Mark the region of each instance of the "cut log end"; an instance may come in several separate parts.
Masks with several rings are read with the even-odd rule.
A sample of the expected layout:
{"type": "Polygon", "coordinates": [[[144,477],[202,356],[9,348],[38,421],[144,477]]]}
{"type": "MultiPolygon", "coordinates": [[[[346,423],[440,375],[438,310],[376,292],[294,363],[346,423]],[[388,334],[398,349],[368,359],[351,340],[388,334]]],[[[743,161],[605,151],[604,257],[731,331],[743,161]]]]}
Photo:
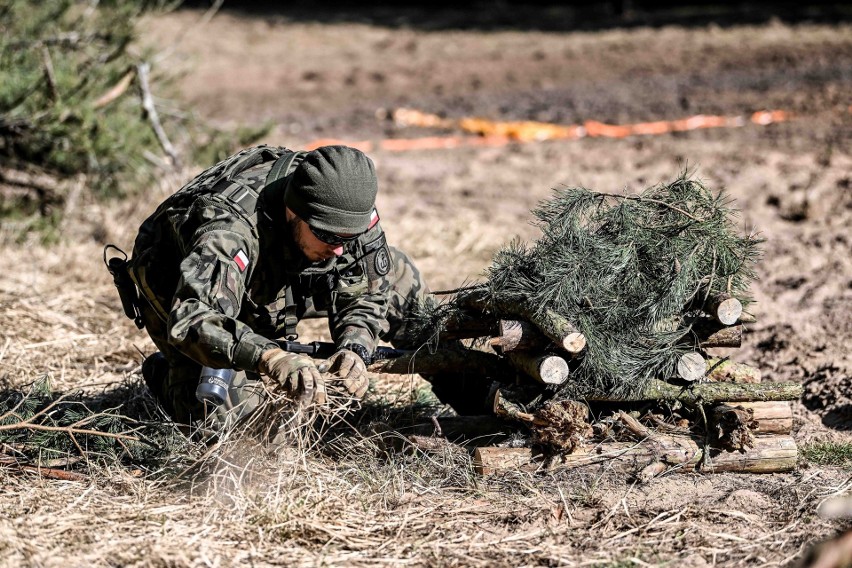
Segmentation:
{"type": "Polygon", "coordinates": [[[720,294],[709,302],[707,309],[709,313],[721,323],[725,325],[733,325],[738,322],[742,314],[743,310],[741,302],[728,294],[720,294]]]}
{"type": "Polygon", "coordinates": [[[679,377],[687,381],[693,382],[698,380],[703,377],[707,369],[707,364],[704,358],[698,353],[687,353],[681,356],[677,364],[677,373],[679,377]]]}
{"type": "Polygon", "coordinates": [[[539,365],[539,372],[542,383],[548,384],[559,385],[566,381],[569,374],[569,368],[567,362],[560,357],[552,356],[541,358],[539,365]]]}
{"type": "Polygon", "coordinates": [[[579,332],[572,332],[565,336],[561,344],[564,350],[573,355],[577,355],[585,349],[587,341],[586,340],[585,335],[579,332]]]}
{"type": "Polygon", "coordinates": [[[559,385],[565,382],[568,378],[570,373],[568,363],[561,357],[553,355],[535,355],[525,352],[512,352],[508,354],[508,359],[514,367],[528,376],[543,384],[554,385],[559,385]]]}

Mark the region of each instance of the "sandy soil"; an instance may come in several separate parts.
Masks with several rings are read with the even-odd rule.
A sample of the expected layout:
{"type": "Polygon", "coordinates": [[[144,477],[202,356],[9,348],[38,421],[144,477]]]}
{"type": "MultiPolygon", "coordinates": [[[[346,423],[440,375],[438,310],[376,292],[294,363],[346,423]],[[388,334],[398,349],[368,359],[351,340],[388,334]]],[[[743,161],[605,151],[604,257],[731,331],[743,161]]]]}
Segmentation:
{"type": "MultiPolygon", "coordinates": [[[[800,446],[823,440],[852,443],[852,97],[852,27],[838,26],[671,27],[581,33],[431,30],[358,24],[298,23],[281,16],[249,18],[234,12],[221,13],[203,27],[196,26],[200,13],[185,11],[146,21],[147,41],[171,54],[156,67],[180,75],[179,86],[198,114],[223,126],[272,120],[276,126],[265,142],[297,148],[324,136],[356,141],[425,136],[436,132],[397,126],[384,117],[401,105],[449,117],[480,116],[496,120],[534,120],[572,124],[591,119],[615,123],[684,118],[696,114],[748,115],[757,110],[782,109],[795,113],[790,122],[617,140],[593,138],[479,148],[373,153],[380,177],[379,209],[390,241],[411,253],[433,288],[450,288],[478,277],[494,251],[514,237],[536,238],[528,210],[561,184],[630,192],[674,177],[685,167],[735,199],[745,227],[759,230],[767,241],[754,292],[758,322],[749,329],[745,348],[727,354],[762,368],[767,381],[802,381],[806,395],[795,406],[795,437],[800,446]]],[[[95,515],[113,497],[124,504],[110,513],[128,535],[109,537],[119,564],[145,566],[236,565],[252,557],[257,565],[441,565],[774,566],[790,564],[813,542],[850,528],[849,522],[819,520],[814,509],[828,495],[849,490],[849,470],[804,464],[796,473],[780,475],[669,475],[642,486],[603,470],[548,480],[517,479],[487,482],[454,496],[453,484],[425,489],[403,475],[398,481],[407,491],[363,485],[331,486],[362,494],[374,521],[410,514],[412,523],[359,529],[350,505],[324,538],[310,528],[257,537],[227,535],[235,545],[203,548],[196,537],[228,517],[218,510],[199,520],[182,496],[124,478],[115,485],[92,484],[86,510],[95,515]],[[323,555],[344,523],[349,539],[345,555],[323,555]],[[160,548],[144,541],[157,536],[156,523],[172,534],[160,548]]],[[[144,197],[118,205],[81,207],[78,222],[66,226],[68,242],[55,248],[23,247],[7,240],[2,253],[17,270],[0,273],[0,311],[26,323],[1,332],[0,375],[15,385],[50,371],[60,387],[95,385],[136,375],[139,349],[151,351],[148,340],[120,317],[117,301],[97,259],[104,239],[130,246],[135,228],[154,205],[180,183],[168,178],[144,197]]],[[[96,538],[79,524],[106,522],[82,515],[46,553],[29,545],[27,535],[49,539],[45,518],[70,514],[84,489],[39,479],[36,493],[21,495],[19,480],[0,490],[0,507],[10,520],[0,521],[0,564],[54,565],[61,559],[107,565],[96,538]]],[[[293,514],[307,525],[316,518],[297,508],[293,514]]],[[[242,517],[234,529],[256,526],[242,517]]]]}

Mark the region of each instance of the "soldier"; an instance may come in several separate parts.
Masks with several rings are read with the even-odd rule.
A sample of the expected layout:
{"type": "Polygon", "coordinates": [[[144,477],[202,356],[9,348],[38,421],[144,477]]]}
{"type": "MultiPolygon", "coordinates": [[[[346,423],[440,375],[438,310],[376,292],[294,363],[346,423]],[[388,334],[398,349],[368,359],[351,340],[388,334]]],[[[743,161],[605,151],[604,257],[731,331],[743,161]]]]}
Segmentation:
{"type": "Polygon", "coordinates": [[[366,368],[380,338],[402,348],[412,347],[404,325],[407,313],[426,297],[426,288],[416,267],[405,253],[387,245],[375,205],[377,182],[373,162],[359,150],[343,146],[326,146],[306,153],[260,145],[243,151],[206,170],[165,201],[141,226],[127,269],[140,294],[140,320],[160,352],[146,359],[142,369],[145,381],[168,413],[177,421],[188,425],[203,417],[204,407],[194,397],[202,366],[242,370],[232,385],[226,409],[240,417],[251,413],[264,398],[260,373],[304,404],[326,402],[325,378],[311,357],[283,351],[272,339],[296,337],[296,325],[301,318],[326,317],[337,352],[327,361],[328,371],[342,378],[343,389],[354,398],[362,398],[368,387],[366,368]]]}

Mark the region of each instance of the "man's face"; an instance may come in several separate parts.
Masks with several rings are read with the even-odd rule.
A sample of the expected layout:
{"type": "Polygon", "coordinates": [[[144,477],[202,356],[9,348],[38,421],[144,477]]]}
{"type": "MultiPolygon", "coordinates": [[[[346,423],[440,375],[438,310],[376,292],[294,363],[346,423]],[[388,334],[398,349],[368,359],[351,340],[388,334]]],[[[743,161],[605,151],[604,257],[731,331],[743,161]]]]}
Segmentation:
{"type": "Polygon", "coordinates": [[[306,222],[287,209],[286,214],[288,226],[290,227],[292,237],[300,250],[309,261],[314,262],[323,261],[335,256],[339,256],[343,254],[343,245],[330,245],[318,239],[309,228],[306,222]]]}

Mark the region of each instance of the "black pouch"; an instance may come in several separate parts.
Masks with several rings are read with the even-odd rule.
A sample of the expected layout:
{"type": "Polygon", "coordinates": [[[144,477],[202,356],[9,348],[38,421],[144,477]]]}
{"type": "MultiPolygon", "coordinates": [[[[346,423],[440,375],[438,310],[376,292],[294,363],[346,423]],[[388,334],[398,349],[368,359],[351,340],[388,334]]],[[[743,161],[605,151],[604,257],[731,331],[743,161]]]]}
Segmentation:
{"type": "Polygon", "coordinates": [[[128,259],[126,253],[115,245],[109,244],[104,247],[104,263],[112,277],[118,292],[124,313],[129,319],[133,320],[138,329],[143,329],[143,324],[139,307],[139,295],[135,284],[129,275],[127,267],[128,259]],[[116,255],[108,258],[110,249],[116,250],[116,255]]]}

